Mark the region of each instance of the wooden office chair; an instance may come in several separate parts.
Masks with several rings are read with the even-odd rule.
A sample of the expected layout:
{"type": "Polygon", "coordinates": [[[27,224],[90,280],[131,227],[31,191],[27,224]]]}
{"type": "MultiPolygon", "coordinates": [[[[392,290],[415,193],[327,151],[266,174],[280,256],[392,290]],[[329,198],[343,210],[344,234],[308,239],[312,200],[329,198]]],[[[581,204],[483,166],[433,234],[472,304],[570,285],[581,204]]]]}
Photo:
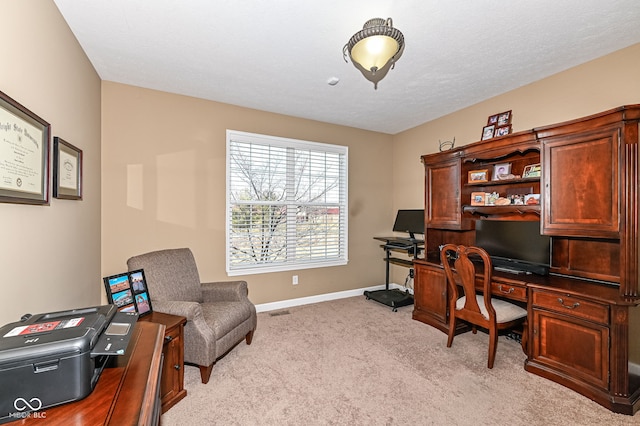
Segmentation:
{"type": "MultiPolygon", "coordinates": [[[[512,328],[526,321],[527,312],[524,308],[504,300],[491,297],[492,263],[490,258],[486,251],[479,247],[467,247],[462,245],[446,244],[441,248],[441,260],[443,264],[450,293],[449,302],[449,326],[447,347],[451,347],[455,333],[457,319],[463,320],[471,323],[473,332],[477,332],[476,326],[488,329],[490,338],[488,361],[488,368],[493,368],[498,339],[498,331],[512,328]],[[476,265],[469,259],[469,255],[478,255],[483,261],[482,294],[476,294],[476,265]],[[459,284],[464,294],[460,298],[459,284]]],[[[523,335],[523,340],[527,338],[523,335]]]]}

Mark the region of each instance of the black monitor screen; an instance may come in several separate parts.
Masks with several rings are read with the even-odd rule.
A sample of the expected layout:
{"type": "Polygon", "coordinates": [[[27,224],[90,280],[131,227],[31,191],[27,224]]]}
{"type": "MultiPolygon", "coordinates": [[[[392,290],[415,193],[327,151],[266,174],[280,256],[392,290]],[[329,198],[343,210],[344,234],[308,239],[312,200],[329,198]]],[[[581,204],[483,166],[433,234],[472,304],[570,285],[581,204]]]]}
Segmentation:
{"type": "Polygon", "coordinates": [[[420,210],[414,209],[416,210],[398,210],[393,229],[394,232],[401,232],[410,233],[411,238],[415,238],[414,234],[424,234],[424,210],[420,209],[420,210]]]}
{"type": "Polygon", "coordinates": [[[485,249],[495,262],[506,261],[517,267],[520,264],[528,264],[548,266],[550,262],[550,238],[541,234],[539,221],[504,221],[476,220],[476,245],[485,249]]]}

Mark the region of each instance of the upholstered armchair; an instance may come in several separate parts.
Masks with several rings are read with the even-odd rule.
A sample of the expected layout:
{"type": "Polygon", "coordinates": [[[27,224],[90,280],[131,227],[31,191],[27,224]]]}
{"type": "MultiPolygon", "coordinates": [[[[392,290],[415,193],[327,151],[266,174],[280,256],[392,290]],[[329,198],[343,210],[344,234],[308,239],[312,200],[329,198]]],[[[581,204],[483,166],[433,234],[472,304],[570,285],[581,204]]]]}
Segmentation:
{"type": "Polygon", "coordinates": [[[187,321],[184,330],[184,357],[185,363],[197,365],[200,369],[202,383],[208,383],[215,362],[244,339],[250,345],[257,324],[256,307],[249,301],[247,283],[243,281],[201,283],[193,253],[187,248],[156,251],[132,257],[127,261],[129,271],[143,269],[150,293],[153,310],[186,317],[187,321]]]}

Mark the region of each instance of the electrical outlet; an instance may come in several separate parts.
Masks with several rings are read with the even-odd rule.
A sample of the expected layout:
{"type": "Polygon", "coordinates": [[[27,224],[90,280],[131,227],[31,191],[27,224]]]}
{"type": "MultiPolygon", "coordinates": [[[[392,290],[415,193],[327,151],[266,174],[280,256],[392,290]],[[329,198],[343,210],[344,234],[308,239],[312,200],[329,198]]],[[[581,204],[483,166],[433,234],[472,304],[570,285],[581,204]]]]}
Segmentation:
{"type": "Polygon", "coordinates": [[[298,275],[293,275],[292,280],[292,284],[294,285],[298,285],[299,281],[298,280],[298,275]]]}

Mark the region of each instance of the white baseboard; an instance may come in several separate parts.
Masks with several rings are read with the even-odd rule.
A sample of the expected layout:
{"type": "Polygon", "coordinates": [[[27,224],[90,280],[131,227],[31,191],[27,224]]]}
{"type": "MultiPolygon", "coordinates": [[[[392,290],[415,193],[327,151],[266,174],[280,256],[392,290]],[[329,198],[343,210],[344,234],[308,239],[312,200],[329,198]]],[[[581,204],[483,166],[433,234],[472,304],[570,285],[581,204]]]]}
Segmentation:
{"type": "MultiPolygon", "coordinates": [[[[386,285],[379,285],[365,288],[350,290],[319,295],[287,300],[256,305],[257,312],[263,312],[270,311],[314,303],[339,299],[343,298],[352,297],[363,295],[364,291],[372,291],[384,289],[386,285]]],[[[392,289],[396,288],[404,290],[404,287],[395,283],[390,283],[388,288],[392,289]]],[[[408,288],[409,292],[413,294],[413,288],[408,288]]]]}
{"type": "Polygon", "coordinates": [[[638,364],[630,362],[628,367],[629,371],[629,373],[639,376],[640,376],[640,364],[638,364]]]}

